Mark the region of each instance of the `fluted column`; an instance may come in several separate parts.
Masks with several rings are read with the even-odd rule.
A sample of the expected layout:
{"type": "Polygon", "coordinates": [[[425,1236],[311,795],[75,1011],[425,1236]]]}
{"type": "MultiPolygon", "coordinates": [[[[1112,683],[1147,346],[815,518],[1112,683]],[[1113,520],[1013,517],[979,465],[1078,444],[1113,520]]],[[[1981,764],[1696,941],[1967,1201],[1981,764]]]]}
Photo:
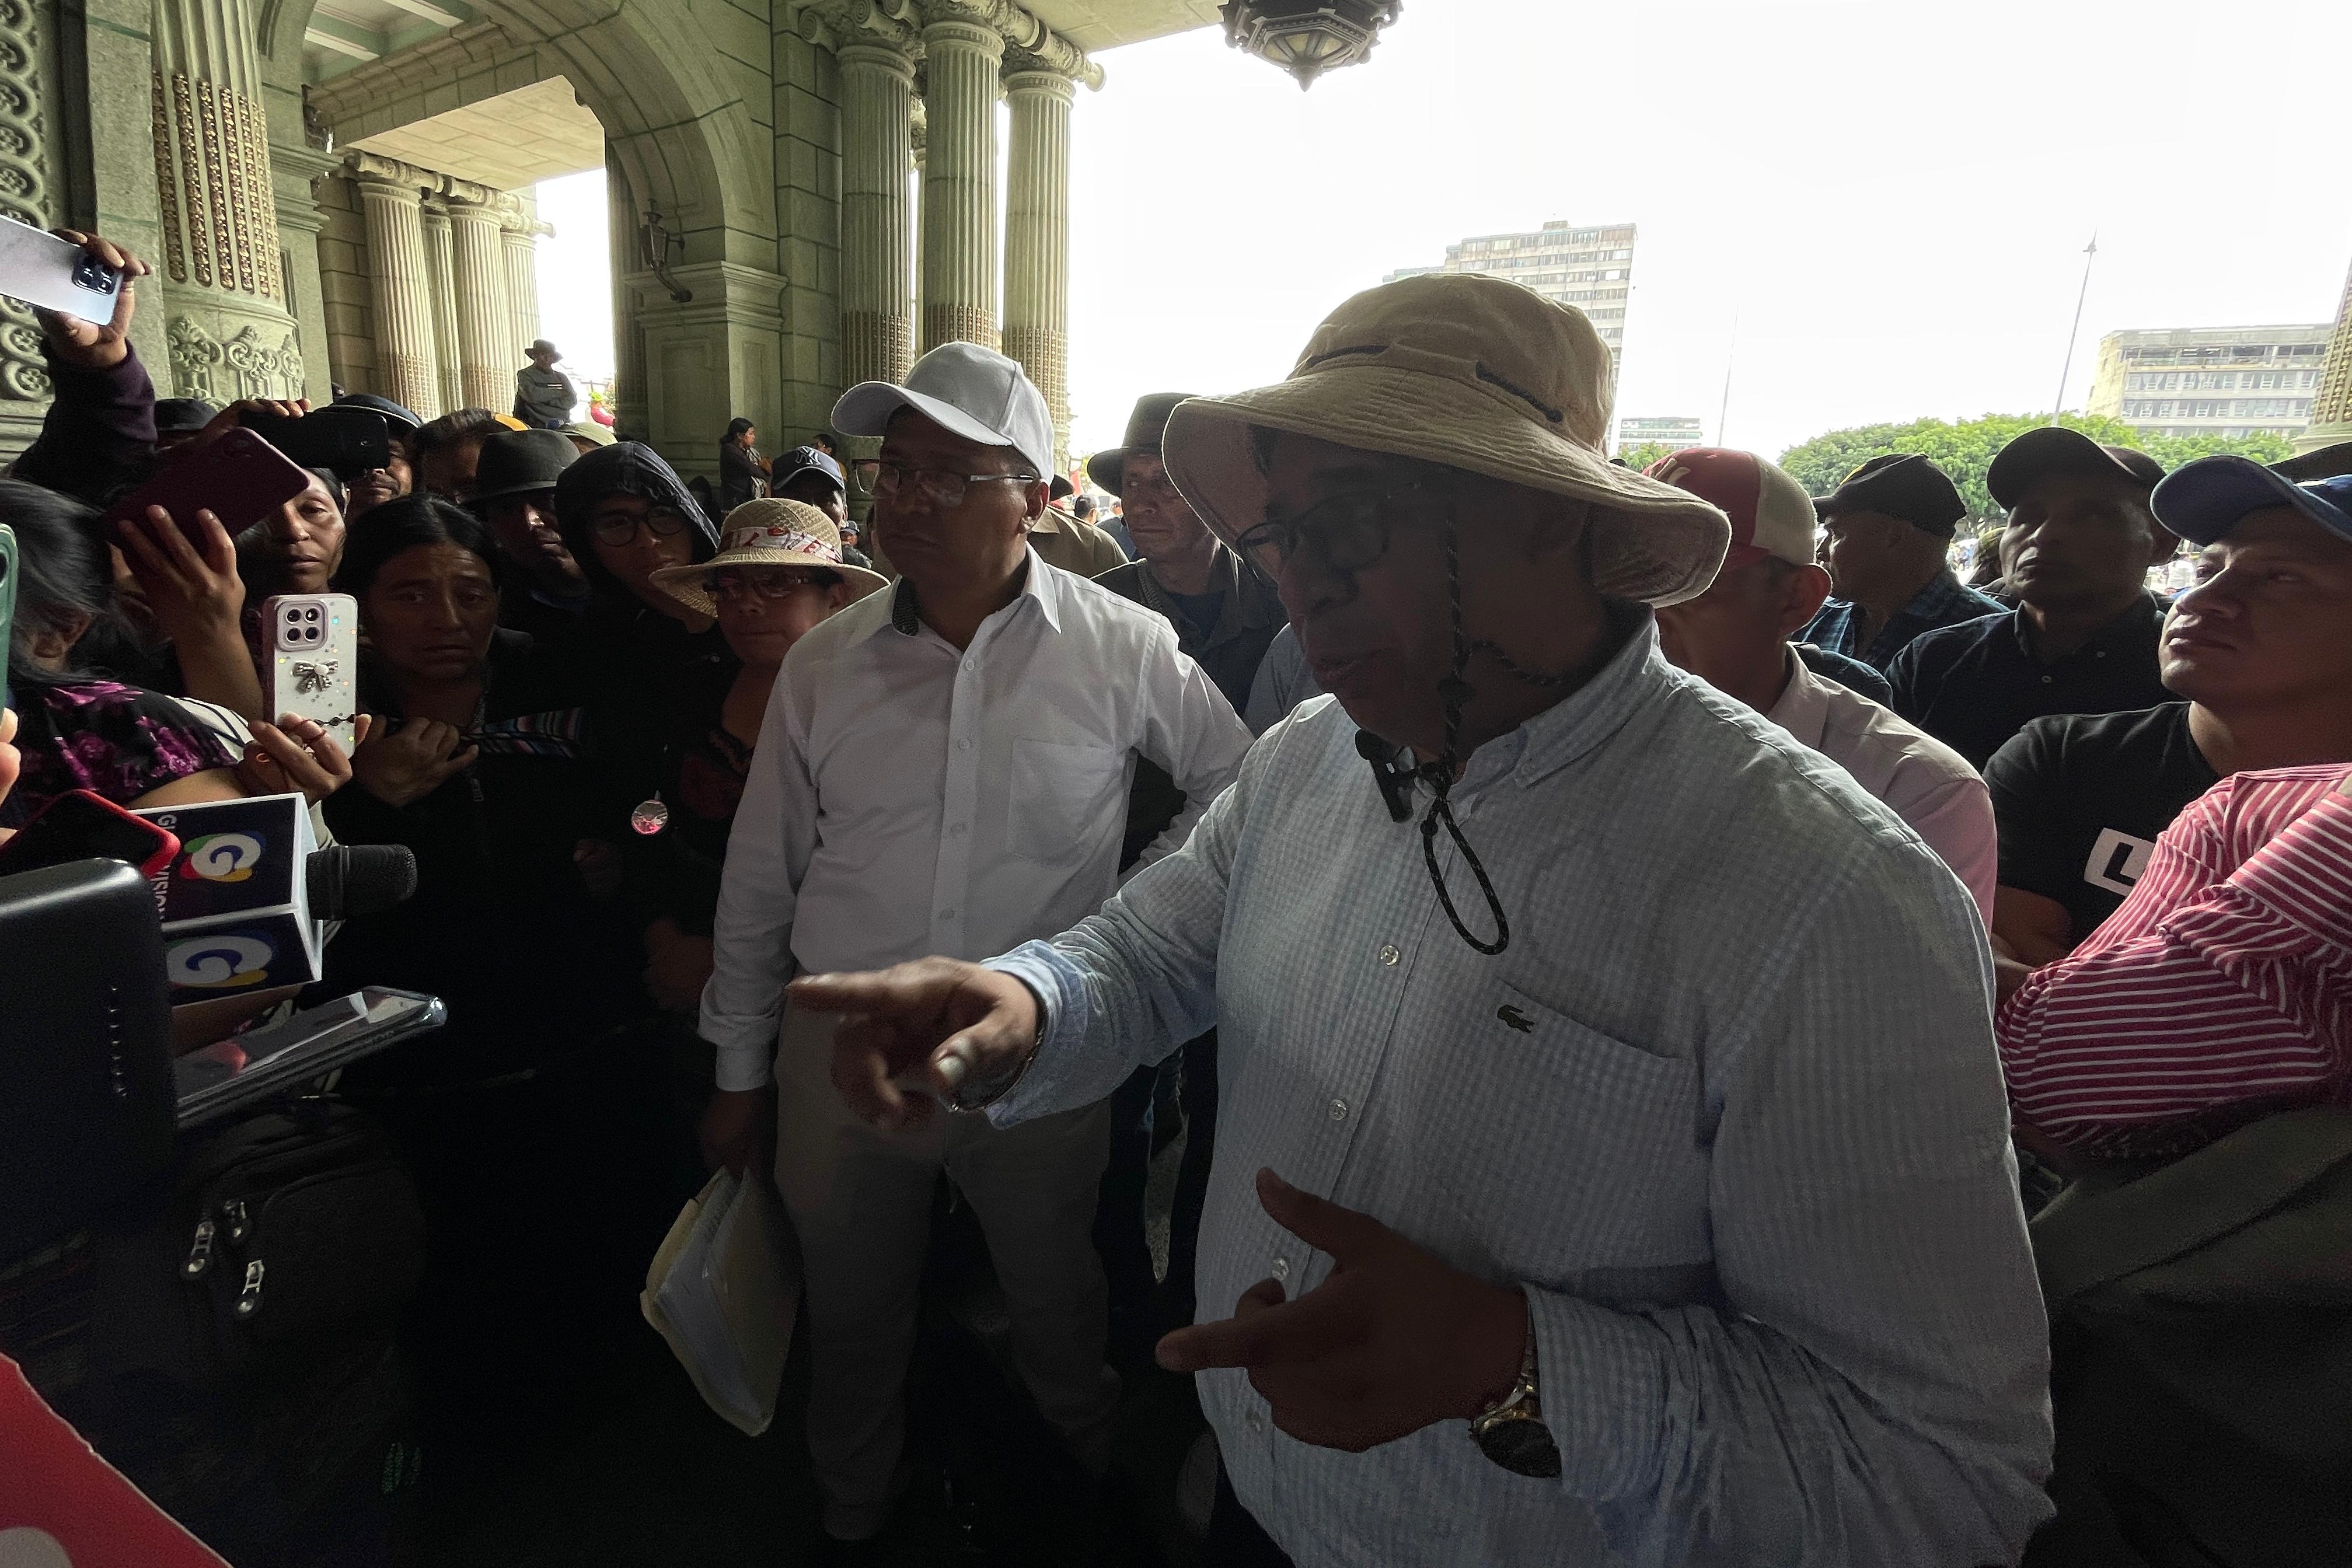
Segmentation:
{"type": "Polygon", "coordinates": [[[963,21],[938,20],[924,27],[928,156],[922,202],[923,347],[926,350],[946,341],[968,340],[994,349],[998,342],[995,207],[994,112],[1004,40],[993,29],[963,21]]]}
{"type": "Polygon", "coordinates": [[[913,358],[909,184],[913,77],[909,62],[900,49],[877,45],[855,45],[839,49],[842,101],[843,379],[846,385],[867,380],[899,381],[913,358]]]}
{"type": "Polygon", "coordinates": [[[431,286],[417,184],[405,179],[371,172],[363,166],[355,171],[366,225],[373,285],[378,392],[422,414],[439,403],[431,286]]]}
{"type": "Polygon", "coordinates": [[[431,295],[436,367],[436,396],[430,409],[411,403],[412,410],[428,420],[462,405],[457,328],[452,234],[446,203],[438,196],[426,196],[422,203],[421,214],[431,295]]]}
{"type": "Polygon", "coordinates": [[[507,274],[500,232],[501,219],[493,192],[483,190],[478,199],[462,199],[453,193],[448,202],[452,235],[462,406],[485,408],[497,414],[508,412],[514,402],[513,378],[526,345],[511,342],[513,317],[507,299],[507,274]]]}
{"type": "Polygon", "coordinates": [[[516,340],[518,358],[541,334],[541,313],[536,280],[535,257],[538,236],[541,231],[553,232],[519,205],[506,216],[500,232],[507,281],[507,299],[512,320],[510,332],[516,340]]]}
{"type": "Polygon", "coordinates": [[[1045,395],[1055,424],[1056,466],[1065,461],[1070,431],[1066,383],[1068,290],[1070,125],[1074,82],[1057,72],[1033,69],[1015,72],[1004,78],[1012,116],[1005,256],[1003,351],[1020,362],[1045,395]]]}
{"type": "Polygon", "coordinates": [[[247,0],[158,0],[153,16],[150,106],[163,243],[160,262],[173,382],[179,393],[226,402],[247,396],[299,396],[305,378],[301,351],[287,298],[252,7],[247,0]]]}
{"type": "Polygon", "coordinates": [[[2330,338],[2320,381],[2312,403],[2310,423],[2295,444],[2305,451],[2352,440],[2352,275],[2347,275],[2345,289],[2330,338]]]}

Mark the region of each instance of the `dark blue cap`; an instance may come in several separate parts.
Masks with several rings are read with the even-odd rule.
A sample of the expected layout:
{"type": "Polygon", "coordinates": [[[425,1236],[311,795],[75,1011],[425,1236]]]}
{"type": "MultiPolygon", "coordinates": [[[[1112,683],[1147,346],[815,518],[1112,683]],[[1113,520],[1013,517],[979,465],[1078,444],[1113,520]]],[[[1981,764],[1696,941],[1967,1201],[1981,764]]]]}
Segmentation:
{"type": "Polygon", "coordinates": [[[843,469],[835,457],[812,445],[803,445],[785,451],[772,461],[771,493],[781,495],[786,484],[803,471],[815,470],[824,474],[846,495],[847,487],[843,469]]]}
{"type": "Polygon", "coordinates": [[[2301,484],[2245,457],[2225,455],[2208,457],[2183,465],[2155,488],[2152,504],[2158,520],[2174,533],[2201,547],[2221,540],[2248,513],[2271,507],[2290,507],[2336,537],[2352,542],[2352,474],[2301,484]]]}

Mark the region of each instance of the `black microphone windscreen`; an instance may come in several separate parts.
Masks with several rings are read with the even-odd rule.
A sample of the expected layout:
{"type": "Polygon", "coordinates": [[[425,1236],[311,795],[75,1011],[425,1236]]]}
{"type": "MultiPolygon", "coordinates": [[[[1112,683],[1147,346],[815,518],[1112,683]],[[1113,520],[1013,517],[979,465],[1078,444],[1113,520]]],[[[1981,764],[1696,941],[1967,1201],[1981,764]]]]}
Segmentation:
{"type": "Polygon", "coordinates": [[[305,869],[311,918],[321,921],[355,918],[394,907],[414,894],[418,880],[414,854],[406,846],[336,844],[313,852],[305,869]]]}

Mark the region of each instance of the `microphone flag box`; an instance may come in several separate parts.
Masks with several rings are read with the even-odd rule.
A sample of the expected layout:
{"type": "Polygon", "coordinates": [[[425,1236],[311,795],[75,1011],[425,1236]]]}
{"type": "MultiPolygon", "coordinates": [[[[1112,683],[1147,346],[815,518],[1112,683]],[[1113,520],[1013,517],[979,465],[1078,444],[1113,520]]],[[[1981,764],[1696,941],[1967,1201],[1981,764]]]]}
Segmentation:
{"type": "Polygon", "coordinates": [[[309,984],[320,977],[320,936],[309,907],[307,864],[317,845],[307,802],[299,793],[152,809],[135,812],[174,833],[182,850],[155,884],[171,1004],[176,1006],[288,985],[309,984]]]}

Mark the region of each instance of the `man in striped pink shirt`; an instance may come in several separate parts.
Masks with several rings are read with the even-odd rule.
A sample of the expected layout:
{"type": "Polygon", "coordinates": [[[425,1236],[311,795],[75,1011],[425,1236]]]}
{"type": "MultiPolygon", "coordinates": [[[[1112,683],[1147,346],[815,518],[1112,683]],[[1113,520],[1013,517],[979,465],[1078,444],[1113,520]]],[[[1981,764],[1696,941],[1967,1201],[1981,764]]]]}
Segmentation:
{"type": "MultiPolygon", "coordinates": [[[[2019,1124],[2073,1153],[2093,1156],[2177,1153],[2268,1110],[2352,1101],[2352,774],[2343,762],[2235,773],[2218,783],[2166,830],[2126,902],[2064,959],[2031,972],[2002,1004],[1995,1022],[2011,1097],[2019,1124]]],[[[2158,507],[2170,527],[2207,549],[2200,571],[2239,570],[2221,541],[2235,531],[2313,523],[2352,554],[2352,476],[2300,486],[2243,459],[2214,458],[2187,466],[2158,489],[2158,507]]],[[[2305,590],[2248,557],[2263,592],[2292,595],[2305,590]]],[[[2200,634],[2226,653],[2228,627],[2167,631],[2194,644],[2200,634]]]]}

